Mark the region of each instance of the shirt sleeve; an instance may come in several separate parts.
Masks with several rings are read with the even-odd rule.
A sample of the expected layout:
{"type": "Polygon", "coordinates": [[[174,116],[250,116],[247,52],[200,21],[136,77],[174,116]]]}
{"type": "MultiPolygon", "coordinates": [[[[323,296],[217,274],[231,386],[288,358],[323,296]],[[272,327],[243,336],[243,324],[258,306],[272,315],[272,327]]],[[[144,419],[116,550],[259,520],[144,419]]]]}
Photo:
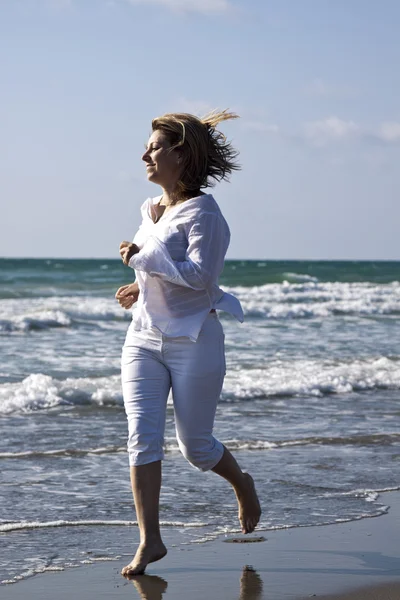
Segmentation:
{"type": "Polygon", "coordinates": [[[203,290],[208,288],[211,284],[216,283],[224,265],[224,261],[230,238],[228,226],[220,216],[214,213],[203,213],[191,226],[188,233],[188,246],[184,261],[174,261],[171,257],[165,244],[155,236],[150,236],[141,250],[130,259],[129,266],[135,270],[144,271],[151,276],[159,277],[172,283],[196,290],[203,290]]]}

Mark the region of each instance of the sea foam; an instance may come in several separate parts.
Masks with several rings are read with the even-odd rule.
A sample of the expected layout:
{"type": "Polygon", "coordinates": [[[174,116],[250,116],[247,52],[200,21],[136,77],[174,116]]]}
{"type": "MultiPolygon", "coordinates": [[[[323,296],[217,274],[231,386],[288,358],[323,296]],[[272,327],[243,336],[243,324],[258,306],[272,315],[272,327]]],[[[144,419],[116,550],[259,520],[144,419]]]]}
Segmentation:
{"type": "MultiPolygon", "coordinates": [[[[321,319],[338,315],[351,315],[363,317],[400,314],[400,282],[386,284],[358,283],[321,283],[309,276],[286,273],[294,282],[285,281],[280,284],[276,283],[250,287],[238,286],[223,288],[238,297],[242,304],[246,316],[252,318],[263,318],[268,320],[321,319]]],[[[29,298],[0,300],[0,333],[26,332],[57,327],[78,327],[89,324],[93,327],[109,322],[126,321],[130,319],[131,313],[122,309],[113,298],[84,296],[57,296],[41,298],[29,298]]]]}
{"type": "MultiPolygon", "coordinates": [[[[292,360],[272,359],[262,367],[253,367],[242,369],[228,369],[221,398],[222,402],[227,402],[260,399],[271,397],[320,397],[331,394],[344,394],[381,389],[400,389],[400,360],[381,356],[371,358],[339,361],[302,359],[292,360]]],[[[112,406],[123,406],[123,401],[119,374],[103,377],[57,379],[48,375],[38,373],[30,375],[20,382],[0,384],[0,414],[23,413],[58,407],[88,405],[95,407],[112,406]]]]}
{"type": "MultiPolygon", "coordinates": [[[[24,521],[2,524],[0,526],[0,532],[5,533],[24,530],[49,528],[95,526],[111,527],[120,526],[136,526],[138,525],[137,521],[115,520],[79,520],[75,521],[71,520],[43,521],[24,521]]],[[[209,523],[197,522],[165,521],[161,521],[160,524],[163,527],[172,527],[193,528],[206,527],[209,523]]]]}
{"type": "Polygon", "coordinates": [[[281,284],[268,284],[260,286],[250,287],[236,286],[225,289],[239,298],[246,316],[261,317],[267,319],[293,319],[316,318],[321,319],[337,315],[354,315],[362,317],[366,316],[400,314],[400,285],[397,281],[390,284],[350,283],[321,283],[310,281],[302,283],[291,283],[285,281],[281,284]]]}
{"type": "Polygon", "coordinates": [[[44,298],[0,300],[0,333],[21,332],[59,327],[78,327],[84,324],[90,324],[94,326],[103,322],[129,320],[131,316],[130,312],[122,309],[117,303],[115,299],[109,298],[101,298],[86,296],[57,296],[44,298]]]}

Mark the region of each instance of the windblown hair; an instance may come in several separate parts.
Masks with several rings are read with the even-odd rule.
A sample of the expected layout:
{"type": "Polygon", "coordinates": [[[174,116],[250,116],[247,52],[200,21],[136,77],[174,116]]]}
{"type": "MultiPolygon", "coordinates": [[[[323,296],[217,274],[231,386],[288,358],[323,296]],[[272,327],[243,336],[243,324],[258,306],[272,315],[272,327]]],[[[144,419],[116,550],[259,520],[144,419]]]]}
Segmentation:
{"type": "Polygon", "coordinates": [[[238,118],[238,115],[227,110],[220,111],[214,110],[201,117],[185,113],[170,113],[154,119],[152,123],[152,131],[161,130],[167,137],[171,144],[171,150],[182,149],[182,175],[177,185],[181,194],[187,195],[200,189],[214,186],[216,181],[228,180],[232,171],[239,170],[240,166],[236,161],[238,153],[224,135],[216,128],[220,122],[238,118]]]}

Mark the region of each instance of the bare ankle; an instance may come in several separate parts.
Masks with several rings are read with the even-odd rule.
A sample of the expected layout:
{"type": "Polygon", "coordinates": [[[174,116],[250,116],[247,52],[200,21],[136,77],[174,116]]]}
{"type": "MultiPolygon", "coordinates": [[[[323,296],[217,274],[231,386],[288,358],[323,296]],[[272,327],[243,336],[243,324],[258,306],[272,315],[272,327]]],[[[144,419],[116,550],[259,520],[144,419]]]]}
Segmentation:
{"type": "Polygon", "coordinates": [[[163,543],[162,540],[160,532],[157,533],[141,535],[140,538],[140,545],[143,546],[149,546],[156,545],[162,543],[163,543]]]}
{"type": "Polygon", "coordinates": [[[241,473],[241,477],[237,485],[234,489],[235,489],[236,494],[239,495],[246,491],[248,487],[249,483],[248,479],[248,475],[247,473],[242,471],[241,473]]]}

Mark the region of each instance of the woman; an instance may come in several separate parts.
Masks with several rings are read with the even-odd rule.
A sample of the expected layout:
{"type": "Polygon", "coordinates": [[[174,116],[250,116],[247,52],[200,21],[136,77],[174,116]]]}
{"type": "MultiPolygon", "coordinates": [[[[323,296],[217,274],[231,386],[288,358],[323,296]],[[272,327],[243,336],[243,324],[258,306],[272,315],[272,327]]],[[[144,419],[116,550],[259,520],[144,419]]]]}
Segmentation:
{"type": "Polygon", "coordinates": [[[122,356],[122,386],[129,431],[128,446],[132,489],[140,532],[140,545],[131,563],[122,570],[122,575],[137,575],[143,573],[148,563],[161,559],[167,551],[161,539],[159,523],[159,501],[161,482],[161,469],[167,397],[172,388],[177,439],[181,452],[194,466],[203,471],[212,470],[232,484],[238,500],[240,521],[243,533],[252,533],[259,520],[261,512],[253,481],[249,474],[242,472],[233,456],[212,434],[215,413],[225,374],[224,334],[215,309],[225,310],[243,321],[243,314],[238,300],[218,288],[218,278],[222,270],[230,236],[229,229],[213,196],[200,191],[216,180],[226,179],[232,171],[239,168],[235,161],[237,153],[216,128],[219,122],[237,117],[230,112],[211,112],[201,119],[188,114],[167,114],[152,121],[152,133],[142,159],[146,164],[148,180],[161,186],[163,195],[146,201],[141,208],[143,220],[133,242],[121,242],[120,252],[123,262],[136,271],[136,282],[119,289],[115,296],[122,307],[129,309],[134,302],[138,302],[126,339],[122,356]]]}

